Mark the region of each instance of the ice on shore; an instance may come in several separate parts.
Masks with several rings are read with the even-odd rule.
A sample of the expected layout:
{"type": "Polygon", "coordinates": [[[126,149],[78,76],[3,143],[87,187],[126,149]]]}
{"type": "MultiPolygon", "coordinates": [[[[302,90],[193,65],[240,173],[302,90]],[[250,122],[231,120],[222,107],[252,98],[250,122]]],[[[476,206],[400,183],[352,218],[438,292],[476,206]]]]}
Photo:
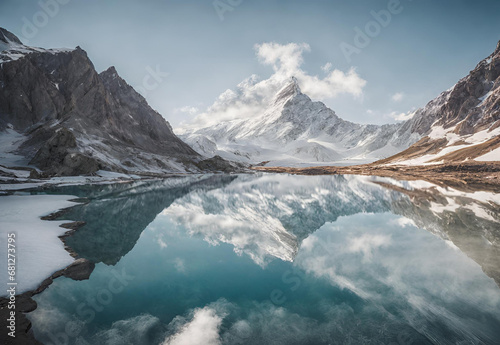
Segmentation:
{"type": "Polygon", "coordinates": [[[58,226],[68,221],[44,221],[39,218],[61,209],[74,206],[74,202],[68,201],[76,197],[65,195],[11,195],[9,196],[0,196],[0,284],[2,288],[0,296],[7,296],[8,271],[7,266],[8,234],[15,233],[15,254],[16,272],[15,278],[17,283],[16,294],[36,289],[41,282],[57,271],[71,264],[74,260],[64,248],[64,244],[58,236],[63,235],[67,230],[58,226]]]}

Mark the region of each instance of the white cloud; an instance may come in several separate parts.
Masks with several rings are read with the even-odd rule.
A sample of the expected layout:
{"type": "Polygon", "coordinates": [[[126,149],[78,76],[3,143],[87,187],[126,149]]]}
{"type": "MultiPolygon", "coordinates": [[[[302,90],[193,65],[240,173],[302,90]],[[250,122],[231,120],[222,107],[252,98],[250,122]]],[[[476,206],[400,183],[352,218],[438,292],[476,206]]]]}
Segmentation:
{"type": "Polygon", "coordinates": [[[161,323],[158,318],[148,314],[144,314],[124,320],[113,322],[110,329],[101,331],[95,335],[95,343],[111,345],[126,344],[146,344],[148,337],[148,335],[161,328],[161,323]]]}
{"type": "Polygon", "coordinates": [[[301,68],[304,61],[303,54],[310,51],[310,46],[306,44],[289,43],[284,45],[276,43],[262,43],[254,46],[258,60],[263,64],[272,66],[274,73],[267,79],[260,79],[257,75],[253,75],[242,81],[234,90],[229,89],[222,93],[211,106],[197,116],[192,124],[185,127],[190,128],[198,128],[213,125],[225,121],[255,117],[261,114],[268,107],[274,96],[288,81],[292,76],[296,77],[303,93],[315,100],[323,100],[337,97],[342,94],[346,94],[356,98],[361,98],[366,81],[359,76],[353,67],[346,72],[331,68],[331,64],[327,64],[322,68],[327,74],[323,77],[309,74],[301,68]]]}
{"type": "Polygon", "coordinates": [[[285,74],[294,75],[295,72],[299,70],[303,62],[303,52],[310,52],[310,46],[305,43],[300,44],[294,43],[283,45],[274,42],[268,43],[258,44],[254,47],[257,53],[259,60],[264,64],[269,65],[273,65],[273,69],[277,72],[281,71],[285,74]]]}
{"type": "Polygon", "coordinates": [[[396,112],[392,112],[388,115],[392,118],[398,121],[405,121],[410,119],[415,115],[415,111],[409,111],[411,112],[403,113],[405,112],[400,113],[396,112]]]}
{"type": "Polygon", "coordinates": [[[393,101],[398,102],[400,101],[404,98],[404,94],[401,92],[396,92],[398,93],[393,94],[391,98],[393,101]]]}
{"type": "MultiPolygon", "coordinates": [[[[259,59],[262,63],[273,66],[275,73],[270,79],[274,77],[278,80],[286,80],[293,76],[297,78],[302,91],[314,99],[319,99],[332,98],[342,93],[347,93],[356,96],[360,96],[365,85],[366,81],[359,77],[353,68],[346,73],[336,69],[332,70],[324,79],[317,76],[312,76],[308,74],[300,68],[303,62],[303,53],[310,51],[309,45],[304,43],[302,44],[291,43],[286,45],[282,45],[275,43],[264,43],[255,47],[259,59]]],[[[324,66],[331,70],[331,63],[324,66]]]]}
{"type": "Polygon", "coordinates": [[[199,112],[199,108],[191,106],[185,106],[183,107],[174,109],[174,112],[179,113],[186,113],[190,115],[194,115],[198,113],[199,112]]]}
{"type": "Polygon", "coordinates": [[[409,226],[416,227],[416,225],[414,221],[410,219],[405,217],[400,217],[402,218],[396,218],[398,219],[394,220],[394,224],[395,224],[403,228],[405,228],[409,226]]]}
{"type": "Polygon", "coordinates": [[[356,97],[360,97],[362,94],[362,88],[366,85],[366,81],[359,77],[353,67],[346,73],[336,69],[329,73],[326,77],[322,79],[316,76],[310,76],[300,71],[296,76],[302,89],[302,91],[312,98],[321,100],[335,97],[339,94],[344,93],[350,94],[356,97]]]}
{"type": "Polygon", "coordinates": [[[315,248],[315,246],[318,240],[318,238],[314,236],[309,236],[303,240],[300,246],[300,249],[303,251],[310,251],[315,248]]]}
{"type": "Polygon", "coordinates": [[[348,248],[348,252],[357,253],[363,253],[365,259],[369,259],[372,257],[373,251],[381,247],[389,245],[392,242],[390,236],[365,234],[361,236],[350,240],[350,244],[348,248]]]}
{"type": "Polygon", "coordinates": [[[179,224],[184,224],[191,235],[203,236],[204,240],[213,245],[217,245],[222,242],[231,244],[237,254],[246,253],[257,264],[264,267],[274,256],[285,261],[292,261],[294,249],[293,244],[287,241],[281,241],[279,238],[290,237],[279,220],[268,217],[261,217],[258,210],[252,208],[253,202],[247,198],[255,198],[254,194],[232,199],[228,198],[219,191],[211,191],[210,196],[224,205],[223,214],[207,214],[203,208],[203,200],[194,193],[178,200],[162,213],[171,217],[179,224]],[[231,207],[226,203],[232,203],[231,207]],[[276,233],[282,236],[277,237],[276,233]]]}
{"type": "Polygon", "coordinates": [[[167,244],[160,238],[158,238],[158,243],[162,249],[166,248],[167,246],[167,244]]]}
{"type": "Polygon", "coordinates": [[[200,344],[213,345],[217,345],[221,344],[219,333],[219,329],[223,319],[223,316],[219,316],[214,308],[208,306],[201,309],[195,309],[193,319],[184,325],[176,334],[167,338],[163,344],[164,345],[196,345],[200,344]]]}
{"type": "Polygon", "coordinates": [[[163,234],[160,234],[157,238],[157,242],[159,245],[161,249],[163,249],[167,247],[167,245],[165,241],[163,239],[163,234]]]}
{"type": "Polygon", "coordinates": [[[476,263],[459,251],[448,248],[450,244],[422,229],[414,229],[410,231],[401,231],[400,222],[411,226],[405,218],[391,214],[358,214],[354,216],[341,217],[335,222],[343,231],[334,231],[331,224],[327,224],[320,230],[311,235],[317,237],[315,248],[307,251],[300,251],[293,263],[310,274],[330,280],[333,285],[350,289],[365,300],[379,303],[381,298],[392,303],[392,307],[403,315],[399,320],[413,325],[413,320],[429,317],[429,324],[439,318],[451,329],[460,329],[460,337],[467,336],[475,337],[478,325],[471,326],[470,319],[463,317],[453,305],[475,309],[482,308],[486,305],[493,310],[498,309],[500,294],[490,295],[491,291],[498,290],[496,284],[482,272],[476,263]],[[370,260],[352,254],[365,252],[372,256],[370,260]],[[387,245],[388,250],[376,254],[376,248],[381,248],[387,245]],[[477,284],[484,284],[485,290],[476,289],[477,284]]]}
{"type": "Polygon", "coordinates": [[[174,261],[174,264],[175,268],[178,272],[185,273],[186,273],[186,267],[185,262],[184,260],[180,258],[176,258],[174,261]]]}
{"type": "Polygon", "coordinates": [[[332,63],[329,62],[327,63],[323,66],[321,68],[325,73],[326,71],[326,73],[330,71],[333,66],[332,63]]]}

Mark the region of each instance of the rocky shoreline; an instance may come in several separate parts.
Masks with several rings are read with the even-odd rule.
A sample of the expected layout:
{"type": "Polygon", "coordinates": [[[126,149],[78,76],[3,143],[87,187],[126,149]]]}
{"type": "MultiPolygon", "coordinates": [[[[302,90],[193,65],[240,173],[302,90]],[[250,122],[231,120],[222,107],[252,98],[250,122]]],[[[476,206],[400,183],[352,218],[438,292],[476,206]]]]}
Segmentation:
{"type": "Polygon", "coordinates": [[[450,187],[469,192],[480,191],[485,190],[500,193],[500,162],[473,162],[436,164],[423,166],[391,165],[385,165],[371,164],[337,167],[339,166],[325,166],[305,168],[269,167],[255,166],[250,169],[257,171],[275,173],[283,173],[303,175],[340,175],[344,174],[361,175],[369,175],[394,178],[401,180],[423,180],[441,186],[450,187]]]}

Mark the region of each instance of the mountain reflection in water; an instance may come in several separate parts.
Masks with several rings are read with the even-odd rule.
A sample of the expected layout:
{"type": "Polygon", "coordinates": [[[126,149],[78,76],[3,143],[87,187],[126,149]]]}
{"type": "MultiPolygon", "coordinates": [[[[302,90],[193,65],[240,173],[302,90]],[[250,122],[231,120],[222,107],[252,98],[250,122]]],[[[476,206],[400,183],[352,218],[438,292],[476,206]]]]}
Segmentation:
{"type": "Polygon", "coordinates": [[[217,335],[214,343],[235,344],[289,343],[293,344],[364,343],[369,341],[394,344],[456,343],[460,342],[493,344],[500,338],[500,196],[487,192],[466,193],[420,181],[406,182],[366,176],[299,176],[260,174],[256,175],[215,175],[113,185],[64,187],[51,192],[86,197],[89,203],[75,207],[64,218],[85,221],[85,225],[65,241],[80,256],[99,264],[88,282],[76,282],[65,279],[56,280],[51,288],[36,298],[40,306],[31,316],[36,334],[43,340],[51,340],[46,332],[60,329],[62,321],[42,322],[49,309],[74,320],[75,311],[56,299],[61,295],[77,304],[116,267],[131,270],[137,279],[94,320],[82,328],[81,336],[98,343],[119,333],[124,340],[128,331],[124,326],[140,317],[149,333],[133,343],[176,344],[197,322],[197,318],[205,318],[217,335]],[[147,278],[137,267],[140,262],[146,266],[147,278]]]}

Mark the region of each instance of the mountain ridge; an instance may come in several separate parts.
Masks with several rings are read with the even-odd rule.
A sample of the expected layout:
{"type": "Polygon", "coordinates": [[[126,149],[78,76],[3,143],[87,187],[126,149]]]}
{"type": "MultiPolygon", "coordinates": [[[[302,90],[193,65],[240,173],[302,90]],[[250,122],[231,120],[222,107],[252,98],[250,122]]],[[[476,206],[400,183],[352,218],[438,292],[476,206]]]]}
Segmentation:
{"type": "MultiPolygon", "coordinates": [[[[475,159],[481,160],[483,155],[498,148],[497,138],[500,134],[500,40],[494,52],[478,63],[474,69],[470,71],[468,75],[462,78],[451,88],[443,92],[424,107],[417,110],[414,117],[405,124],[412,131],[418,131],[422,134],[422,138],[408,149],[388,158],[375,162],[375,164],[435,164],[441,162],[457,162],[475,159]]],[[[495,159],[487,159],[500,161],[500,152],[498,152],[495,159]]]]}
{"type": "Polygon", "coordinates": [[[201,128],[180,136],[184,140],[202,155],[219,154],[225,158],[238,160],[238,154],[245,161],[271,161],[270,165],[284,159],[296,163],[302,160],[312,162],[326,162],[347,159],[369,159],[374,160],[397,153],[419,139],[401,130],[402,124],[371,125],[354,123],[343,119],[321,102],[311,100],[307,95],[302,93],[296,79],[292,77],[276,94],[265,113],[249,119],[227,121],[211,127],[201,128]],[[244,146],[250,147],[250,150],[245,150],[244,146]]]}
{"type": "Polygon", "coordinates": [[[34,166],[40,168],[46,176],[93,174],[100,169],[128,173],[156,173],[199,172],[211,168],[225,170],[230,164],[221,160],[199,166],[204,159],[174,134],[169,123],[148,105],[147,101],[119,76],[114,66],[98,74],[84,50],[79,47],[72,49],[45,49],[25,46],[11,33],[4,29],[0,30],[0,39],[5,49],[0,52],[0,128],[6,141],[7,152],[0,153],[2,164],[13,166],[34,166]]]}
{"type": "MultiPolygon", "coordinates": [[[[297,80],[293,77],[278,92],[266,111],[249,119],[227,121],[213,126],[188,131],[180,137],[199,153],[208,156],[218,154],[226,158],[254,163],[264,162],[268,166],[307,166],[338,163],[342,161],[352,164],[366,163],[385,164],[428,164],[440,162],[441,156],[446,161],[474,159],[500,147],[496,139],[500,132],[500,41],[496,49],[450,89],[445,91],[414,112],[412,118],[400,123],[381,125],[362,125],[344,120],[321,102],[314,102],[306,95],[301,92],[297,80]],[[464,150],[457,155],[456,150],[464,150]]],[[[500,152],[495,152],[491,159],[500,160],[500,152]]]]}

